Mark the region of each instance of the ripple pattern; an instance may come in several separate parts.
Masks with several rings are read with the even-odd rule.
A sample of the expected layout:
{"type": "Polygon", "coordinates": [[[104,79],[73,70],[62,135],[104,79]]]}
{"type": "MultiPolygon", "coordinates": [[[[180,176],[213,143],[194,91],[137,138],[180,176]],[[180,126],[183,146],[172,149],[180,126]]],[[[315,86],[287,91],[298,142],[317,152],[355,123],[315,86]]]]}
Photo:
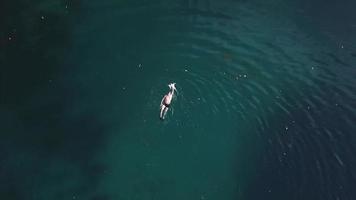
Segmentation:
{"type": "MultiPolygon", "coordinates": [[[[183,31],[169,30],[165,35],[172,42],[168,45],[177,52],[163,52],[164,56],[178,56],[182,62],[171,69],[176,75],[176,81],[185,95],[180,95],[178,110],[190,109],[198,105],[197,112],[203,118],[223,118],[230,123],[235,123],[238,134],[241,123],[255,127],[249,132],[264,143],[260,163],[266,170],[260,169],[256,182],[263,195],[296,199],[351,199],[355,194],[350,186],[356,186],[355,171],[356,160],[352,154],[356,153],[355,137],[356,105],[355,71],[351,66],[355,64],[350,55],[335,53],[334,49],[306,35],[301,29],[285,19],[266,18],[264,22],[259,21],[265,17],[247,6],[230,13],[226,10],[223,17],[218,15],[219,9],[193,8],[191,4],[182,8],[182,13],[158,18],[161,24],[178,24],[183,31]],[[272,180],[264,182],[263,177],[272,180]],[[267,28],[278,27],[282,24],[281,28],[267,28]]],[[[185,112],[191,119],[198,118],[193,112],[185,112]]],[[[246,196],[254,197],[247,189],[246,196]]]]}

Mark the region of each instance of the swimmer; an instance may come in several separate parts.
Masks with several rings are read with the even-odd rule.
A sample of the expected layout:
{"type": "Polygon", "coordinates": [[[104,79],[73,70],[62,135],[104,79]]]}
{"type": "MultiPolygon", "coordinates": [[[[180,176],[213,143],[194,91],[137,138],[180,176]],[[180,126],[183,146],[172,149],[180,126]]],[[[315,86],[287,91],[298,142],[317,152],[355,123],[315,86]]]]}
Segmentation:
{"type": "Polygon", "coordinates": [[[169,108],[175,91],[177,91],[175,87],[175,83],[171,83],[168,85],[170,89],[170,91],[162,98],[160,106],[160,119],[163,120],[164,120],[166,114],[169,108]]]}

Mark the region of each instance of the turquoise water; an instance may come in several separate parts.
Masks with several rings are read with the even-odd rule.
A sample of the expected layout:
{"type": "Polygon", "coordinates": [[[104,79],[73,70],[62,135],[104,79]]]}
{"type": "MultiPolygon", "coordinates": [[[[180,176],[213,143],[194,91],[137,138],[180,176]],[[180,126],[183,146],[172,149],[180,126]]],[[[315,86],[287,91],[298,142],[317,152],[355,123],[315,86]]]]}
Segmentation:
{"type": "Polygon", "coordinates": [[[195,0],[155,1],[37,1],[13,1],[0,4],[0,60],[1,72],[0,137],[0,199],[87,199],[91,200],[132,199],[221,199],[225,200],[236,199],[355,199],[356,173],[355,145],[356,117],[355,40],[356,26],[353,2],[297,1],[225,1],[195,0]],[[159,121],[159,104],[170,82],[176,82],[178,92],[165,121],[159,121]]]}

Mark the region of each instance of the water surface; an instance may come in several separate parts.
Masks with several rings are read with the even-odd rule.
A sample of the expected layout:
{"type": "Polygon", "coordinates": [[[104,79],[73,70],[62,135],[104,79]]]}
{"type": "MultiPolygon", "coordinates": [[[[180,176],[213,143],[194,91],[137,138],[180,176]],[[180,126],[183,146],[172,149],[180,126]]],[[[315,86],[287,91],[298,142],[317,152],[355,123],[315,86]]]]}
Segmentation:
{"type": "Polygon", "coordinates": [[[0,60],[1,64],[0,105],[1,132],[0,153],[0,195],[2,199],[89,199],[93,200],[124,199],[291,199],[355,199],[356,173],[356,137],[356,94],[355,47],[356,17],[352,9],[355,5],[350,1],[337,2],[313,1],[233,1],[188,0],[162,1],[35,1],[31,3],[19,0],[3,3],[0,7],[0,60]],[[165,121],[159,121],[159,104],[170,82],[177,82],[178,93],[165,121]]]}

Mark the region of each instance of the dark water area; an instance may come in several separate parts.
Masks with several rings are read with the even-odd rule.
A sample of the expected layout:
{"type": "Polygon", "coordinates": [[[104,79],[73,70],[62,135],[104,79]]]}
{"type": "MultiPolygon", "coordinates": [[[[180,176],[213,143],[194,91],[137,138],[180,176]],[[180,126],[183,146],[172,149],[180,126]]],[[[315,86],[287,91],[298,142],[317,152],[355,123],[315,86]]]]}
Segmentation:
{"type": "Polygon", "coordinates": [[[224,0],[220,1],[202,0],[105,1],[83,0],[68,1],[64,0],[3,0],[0,4],[0,199],[9,200],[81,199],[96,200],[162,199],[285,200],[356,200],[356,32],[356,2],[349,0],[336,1],[306,0],[292,1],[224,0]],[[164,122],[158,119],[160,102],[170,82],[176,82],[178,92],[164,122]]]}

